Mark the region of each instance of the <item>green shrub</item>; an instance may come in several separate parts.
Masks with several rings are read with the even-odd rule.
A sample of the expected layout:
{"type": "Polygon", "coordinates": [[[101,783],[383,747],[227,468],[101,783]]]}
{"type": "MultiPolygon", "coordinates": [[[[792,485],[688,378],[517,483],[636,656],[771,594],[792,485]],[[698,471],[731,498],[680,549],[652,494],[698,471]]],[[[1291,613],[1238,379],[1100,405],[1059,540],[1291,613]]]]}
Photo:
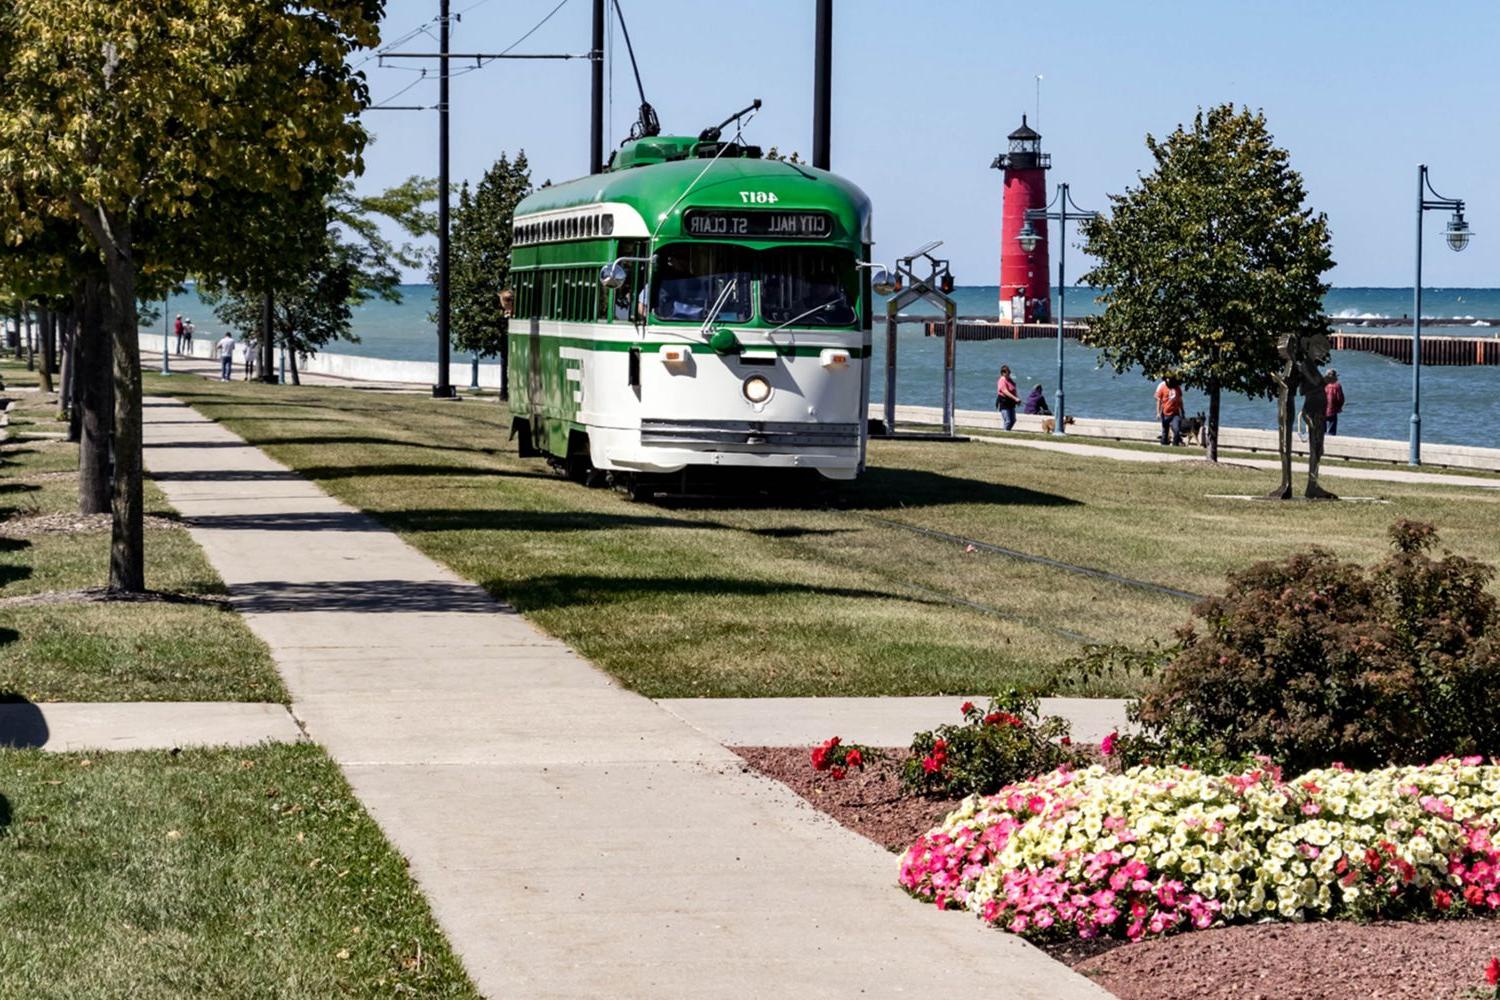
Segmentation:
{"type": "Polygon", "coordinates": [[[1237,762],[1259,753],[1294,771],[1341,762],[1357,768],[1427,762],[1442,755],[1500,754],[1500,645],[1496,600],[1484,591],[1495,571],[1486,564],[1447,553],[1436,559],[1429,554],[1437,533],[1430,525],[1399,520],[1390,530],[1395,552],[1368,571],[1319,548],[1230,574],[1227,593],[1201,602],[1193,611],[1200,621],[1179,631],[1180,649],[1150,680],[1131,714],[1142,726],[1142,736],[1120,741],[1123,762],[1154,759],[1196,764],[1237,762]]]}
{"type": "Polygon", "coordinates": [[[910,756],[903,766],[903,787],[924,795],[959,797],[975,793],[990,794],[1011,783],[1054,770],[1062,764],[1074,761],[1077,755],[1068,733],[1068,722],[1058,717],[1038,718],[1039,700],[1013,689],[993,698],[985,711],[967,701],[961,707],[964,721],[914,735],[910,756]]]}

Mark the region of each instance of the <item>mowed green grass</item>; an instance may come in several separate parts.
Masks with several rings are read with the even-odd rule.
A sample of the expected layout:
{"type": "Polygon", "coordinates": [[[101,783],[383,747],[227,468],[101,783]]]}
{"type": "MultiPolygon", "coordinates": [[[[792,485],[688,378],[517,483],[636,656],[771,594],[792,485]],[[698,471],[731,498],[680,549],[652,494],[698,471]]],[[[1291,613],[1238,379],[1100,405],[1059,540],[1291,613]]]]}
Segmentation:
{"type": "MultiPolygon", "coordinates": [[[[70,603],[0,604],[0,694],[42,701],[224,700],[283,701],[288,700],[267,648],[251,634],[237,614],[213,603],[70,603]]],[[[108,573],[109,529],[4,536],[30,518],[77,512],[77,445],[38,435],[67,429],[55,420],[55,397],[15,393],[17,405],[10,414],[12,439],[0,444],[0,600],[105,586],[108,573]]],[[[173,526],[147,528],[146,583],[152,589],[203,598],[222,597],[226,592],[222,582],[184,528],[173,526]]],[[[175,516],[154,484],[146,484],[147,514],[163,517],[175,516]]],[[[0,364],[7,385],[23,384],[29,373],[10,361],[0,364]]]]}
{"type": "Polygon", "coordinates": [[[308,745],[281,745],[244,750],[72,754],[0,750],[0,996],[32,999],[183,998],[477,997],[404,866],[321,749],[308,745]]]}
{"type": "Polygon", "coordinates": [[[491,399],[457,403],[336,388],[228,385],[183,379],[151,381],[152,390],[176,394],[348,502],[371,512],[425,552],[485,587],[632,687],[651,696],[901,695],[988,691],[1014,684],[1069,693],[1126,694],[1130,682],[1060,687],[1051,669],[1090,641],[1135,644],[1166,638],[1189,617],[1189,600],[925,537],[886,522],[928,528],[1193,593],[1218,591],[1227,570],[1317,544],[1366,563],[1384,555],[1386,527],[1399,516],[1438,523],[1446,542],[1464,553],[1500,563],[1500,496],[1482,489],[1359,484],[1359,494],[1380,493],[1390,504],[1273,504],[1211,499],[1209,494],[1255,494],[1271,488],[1271,474],[1243,469],[1119,462],[979,443],[874,442],[866,475],[830,495],[773,505],[739,500],[643,504],[560,480],[541,461],[514,457],[506,408],[491,399]]]}

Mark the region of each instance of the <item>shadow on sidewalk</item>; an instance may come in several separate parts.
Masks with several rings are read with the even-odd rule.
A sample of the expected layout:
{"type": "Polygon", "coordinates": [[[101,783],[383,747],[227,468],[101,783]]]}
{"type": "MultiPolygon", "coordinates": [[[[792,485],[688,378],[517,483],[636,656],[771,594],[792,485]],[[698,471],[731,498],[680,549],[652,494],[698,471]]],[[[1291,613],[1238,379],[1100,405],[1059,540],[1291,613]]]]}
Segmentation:
{"type": "MultiPolygon", "coordinates": [[[[47,743],[50,733],[46,720],[40,708],[34,703],[18,694],[0,691],[0,747],[11,748],[39,748],[47,743]]],[[[0,818],[0,828],[8,821],[8,809],[0,818]]]]}
{"type": "Polygon", "coordinates": [[[275,470],[231,469],[208,470],[159,471],[148,473],[151,479],[162,482],[212,482],[216,481],[235,482],[298,481],[305,478],[295,472],[275,470]]]}
{"type": "Polygon", "coordinates": [[[458,582],[395,580],[320,581],[301,583],[269,581],[235,585],[232,589],[232,605],[242,613],[299,612],[401,612],[510,613],[510,609],[503,606],[476,585],[458,582]]]}

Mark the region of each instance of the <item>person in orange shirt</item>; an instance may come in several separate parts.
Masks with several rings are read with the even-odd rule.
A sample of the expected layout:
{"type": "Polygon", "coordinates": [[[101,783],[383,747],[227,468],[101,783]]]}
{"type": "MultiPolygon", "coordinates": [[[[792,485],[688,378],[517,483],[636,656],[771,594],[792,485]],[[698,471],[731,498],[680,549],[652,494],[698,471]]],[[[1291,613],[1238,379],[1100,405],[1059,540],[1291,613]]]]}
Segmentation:
{"type": "Polygon", "coordinates": [[[1168,376],[1157,388],[1155,394],[1157,416],[1161,424],[1160,444],[1164,445],[1168,444],[1169,435],[1174,446],[1182,445],[1182,422],[1184,410],[1184,396],[1179,379],[1168,376]]]}

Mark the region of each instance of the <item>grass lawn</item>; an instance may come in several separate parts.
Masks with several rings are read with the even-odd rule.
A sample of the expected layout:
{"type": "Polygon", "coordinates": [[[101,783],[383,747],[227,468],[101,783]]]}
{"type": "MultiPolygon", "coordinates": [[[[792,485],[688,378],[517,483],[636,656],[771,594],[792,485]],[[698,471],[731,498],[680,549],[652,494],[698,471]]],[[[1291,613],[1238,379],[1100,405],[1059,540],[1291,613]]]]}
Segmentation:
{"type": "MultiPolygon", "coordinates": [[[[1500,496],[1477,489],[1370,484],[1390,504],[1261,504],[1209,499],[1208,494],[1262,493],[1273,484],[1264,471],[1110,461],[976,443],[875,442],[866,475],[827,499],[773,506],[735,501],[637,505],[608,490],[589,490],[554,477],[541,461],[514,458],[505,408],[491,399],[451,403],[338,388],[283,387],[151,379],[147,389],[177,395],[355,506],[368,510],[423,551],[482,585],[643,694],[654,696],[759,696],[983,692],[1013,683],[1048,686],[1050,667],[1093,641],[1136,643],[1163,637],[1188,618],[1189,600],[915,534],[904,526],[927,528],[1195,594],[1218,590],[1226,570],[1317,543],[1353,560],[1374,561],[1386,552],[1385,529],[1398,516],[1432,520],[1456,550],[1500,564],[1500,496]]],[[[1115,687],[1063,687],[1062,693],[1122,693],[1115,687]]]]}
{"type": "MultiPolygon", "coordinates": [[[[155,700],[220,700],[285,701],[287,697],[267,650],[235,613],[212,603],[70,603],[0,604],[0,695],[19,695],[34,701],[155,700]]],[[[55,396],[18,392],[10,423],[11,439],[0,445],[0,600],[103,586],[107,581],[109,534],[107,522],[87,530],[35,531],[35,519],[77,512],[77,446],[45,435],[67,430],[55,420],[55,396]]],[[[162,520],[146,530],[147,585],[153,589],[209,598],[225,594],[225,587],[185,529],[162,520]]],[[[0,374],[8,386],[35,384],[35,377],[12,361],[0,362],[0,374]]],[[[146,483],[147,513],[161,519],[175,516],[154,484],[146,483]]]]}
{"type": "Polygon", "coordinates": [[[77,754],[0,751],[0,992],[3,996],[34,998],[181,998],[477,997],[404,865],[351,793],[334,764],[311,745],[278,745],[246,750],[77,754]]]}

